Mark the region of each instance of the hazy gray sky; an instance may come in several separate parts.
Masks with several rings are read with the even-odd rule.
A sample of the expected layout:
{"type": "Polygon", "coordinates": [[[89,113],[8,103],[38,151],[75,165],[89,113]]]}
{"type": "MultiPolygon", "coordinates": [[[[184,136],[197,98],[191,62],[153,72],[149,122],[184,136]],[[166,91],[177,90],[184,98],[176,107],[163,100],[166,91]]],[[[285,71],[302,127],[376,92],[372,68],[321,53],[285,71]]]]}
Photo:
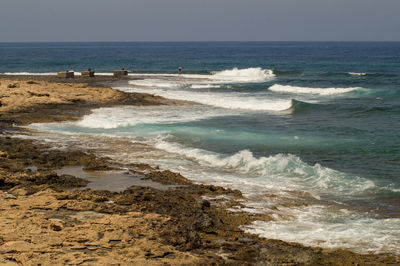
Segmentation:
{"type": "Polygon", "coordinates": [[[302,41],[312,40],[327,41],[400,41],[400,0],[0,0],[0,42],[27,41],[214,41],[246,40],[277,41],[293,40],[302,41]]]}

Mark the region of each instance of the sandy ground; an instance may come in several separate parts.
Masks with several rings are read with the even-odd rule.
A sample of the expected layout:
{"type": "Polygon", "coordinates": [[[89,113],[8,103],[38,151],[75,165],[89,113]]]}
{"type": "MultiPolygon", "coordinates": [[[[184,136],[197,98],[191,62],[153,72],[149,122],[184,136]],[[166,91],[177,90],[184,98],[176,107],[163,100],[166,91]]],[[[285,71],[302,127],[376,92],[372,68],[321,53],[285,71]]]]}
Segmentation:
{"type": "Polygon", "coordinates": [[[145,94],[126,94],[93,83],[115,81],[112,77],[108,78],[67,80],[54,77],[4,77],[0,78],[0,125],[2,132],[0,141],[0,265],[247,265],[398,265],[400,260],[388,254],[376,254],[362,255],[342,250],[330,251],[281,241],[264,239],[242,232],[239,227],[256,219],[269,219],[268,216],[254,216],[244,213],[231,213],[226,209],[233,206],[240,206],[241,192],[218,187],[194,184],[179,174],[168,171],[162,171],[144,164],[119,165],[107,158],[99,157],[89,151],[70,150],[60,151],[31,140],[14,138],[13,134],[31,134],[14,127],[19,124],[77,119],[95,107],[125,104],[135,105],[187,104],[145,94]],[[99,191],[84,188],[88,182],[69,173],[57,174],[56,170],[67,166],[83,167],[86,171],[101,171],[106,174],[113,169],[123,167],[143,179],[152,180],[160,185],[175,185],[170,189],[158,189],[154,187],[135,185],[121,192],[99,191]],[[226,194],[231,200],[204,200],[205,196],[214,197],[226,194]]]}

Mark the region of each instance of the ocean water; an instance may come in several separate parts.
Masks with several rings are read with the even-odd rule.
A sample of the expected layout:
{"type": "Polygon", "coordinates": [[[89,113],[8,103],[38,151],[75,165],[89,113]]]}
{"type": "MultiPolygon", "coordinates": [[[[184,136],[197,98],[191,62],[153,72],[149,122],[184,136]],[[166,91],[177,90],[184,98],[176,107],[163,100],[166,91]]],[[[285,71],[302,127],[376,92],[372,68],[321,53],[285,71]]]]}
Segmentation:
{"type": "Polygon", "coordinates": [[[304,42],[200,42],[194,43],[15,43],[0,44],[0,73],[23,73],[52,74],[65,69],[80,71],[90,67],[105,75],[121,67],[132,70],[126,83],[115,85],[116,89],[128,92],[143,92],[196,103],[188,106],[118,107],[97,109],[80,121],[48,124],[34,124],[29,127],[48,133],[47,140],[91,146],[116,139],[146,145],[146,150],[129,149],[126,144],[110,155],[117,160],[125,162],[146,162],[179,172],[197,182],[219,185],[241,190],[245,196],[245,208],[231,210],[264,213],[271,217],[271,221],[256,221],[242,229],[266,237],[327,248],[344,248],[359,252],[391,252],[400,256],[400,43],[304,42]],[[183,66],[183,75],[176,74],[178,66],[183,66]]]}

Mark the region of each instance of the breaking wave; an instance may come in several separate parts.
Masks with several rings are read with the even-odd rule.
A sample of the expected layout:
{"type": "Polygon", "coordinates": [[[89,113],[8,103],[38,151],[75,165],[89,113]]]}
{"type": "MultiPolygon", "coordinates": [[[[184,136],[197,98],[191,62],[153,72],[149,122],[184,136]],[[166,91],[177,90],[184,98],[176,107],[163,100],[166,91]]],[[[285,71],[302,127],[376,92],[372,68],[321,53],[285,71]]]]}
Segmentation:
{"type": "Polygon", "coordinates": [[[256,158],[250,150],[243,150],[231,156],[223,156],[219,154],[195,148],[186,147],[178,144],[174,144],[164,141],[160,141],[154,147],[168,152],[182,155],[201,164],[226,171],[239,173],[255,177],[261,177],[277,187],[282,187],[295,190],[299,189],[321,195],[325,194],[330,195],[341,195],[339,196],[359,194],[376,187],[375,182],[362,178],[344,173],[316,164],[312,166],[304,162],[297,156],[290,154],[279,154],[267,157],[256,158]]]}
{"type": "MultiPolygon", "coordinates": [[[[169,79],[174,78],[173,81],[179,84],[183,84],[187,83],[199,85],[212,84],[219,84],[242,83],[257,83],[269,81],[275,77],[273,70],[267,69],[258,68],[251,68],[241,69],[235,68],[227,70],[217,71],[211,71],[210,74],[167,74],[142,73],[144,74],[136,73],[130,73],[129,76],[146,77],[152,77],[152,82],[158,82],[162,83],[169,79]]],[[[140,84],[141,81],[136,80],[132,80],[130,84],[140,84]]]]}
{"type": "Polygon", "coordinates": [[[301,87],[275,84],[268,88],[268,90],[276,92],[290,93],[297,94],[308,94],[327,95],[331,95],[347,93],[356,90],[361,89],[360,87],[340,88],[319,88],[301,87]]]}
{"type": "Polygon", "coordinates": [[[289,99],[281,99],[275,100],[263,98],[258,98],[253,96],[249,97],[243,94],[227,93],[201,92],[179,90],[181,91],[171,90],[167,90],[152,88],[143,88],[117,87],[114,89],[118,89],[127,92],[149,93],[158,95],[169,99],[189,101],[197,103],[221,108],[249,110],[256,111],[281,111],[289,109],[292,105],[292,101],[289,99]]]}
{"type": "Polygon", "coordinates": [[[267,69],[263,69],[259,67],[257,68],[252,68],[242,69],[234,68],[230,70],[225,70],[217,72],[214,72],[212,76],[211,75],[211,79],[216,80],[234,82],[264,82],[269,80],[274,77],[276,76],[274,75],[273,70],[267,69]]]}
{"type": "Polygon", "coordinates": [[[357,76],[365,76],[369,74],[365,73],[362,73],[352,72],[347,73],[350,75],[357,76]]]}
{"type": "Polygon", "coordinates": [[[309,103],[301,101],[300,101],[293,99],[292,100],[292,105],[290,109],[294,115],[294,113],[299,113],[307,110],[312,106],[316,105],[314,104],[309,103]]]}
{"type": "Polygon", "coordinates": [[[227,114],[219,110],[207,108],[207,107],[198,105],[189,107],[185,106],[153,106],[149,107],[145,106],[137,107],[113,107],[101,108],[93,110],[91,114],[84,116],[80,121],[74,122],[74,125],[85,128],[102,129],[113,129],[122,127],[133,126],[140,124],[165,124],[189,122],[227,114]]]}
{"type": "Polygon", "coordinates": [[[222,87],[220,85],[206,84],[195,84],[191,85],[191,88],[196,89],[201,89],[214,88],[218,88],[222,87]]]}

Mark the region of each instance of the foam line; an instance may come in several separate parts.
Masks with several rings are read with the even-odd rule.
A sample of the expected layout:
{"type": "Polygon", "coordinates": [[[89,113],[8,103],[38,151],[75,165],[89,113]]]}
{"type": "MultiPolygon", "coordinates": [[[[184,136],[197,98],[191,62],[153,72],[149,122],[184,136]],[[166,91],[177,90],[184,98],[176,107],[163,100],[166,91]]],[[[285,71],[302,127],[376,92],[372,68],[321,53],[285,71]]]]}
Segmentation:
{"type": "Polygon", "coordinates": [[[165,124],[189,122],[224,115],[227,113],[220,110],[212,109],[199,105],[190,107],[184,106],[153,106],[149,107],[145,106],[137,107],[119,107],[101,108],[93,110],[91,114],[84,116],[80,121],[74,122],[75,125],[80,127],[89,128],[110,129],[122,127],[133,126],[140,124],[165,124]]]}
{"type": "Polygon", "coordinates": [[[356,90],[361,89],[360,87],[340,88],[318,88],[304,87],[300,87],[285,85],[284,85],[275,84],[268,88],[269,92],[270,91],[286,93],[297,94],[307,94],[328,95],[333,95],[347,93],[356,90]]]}
{"type": "Polygon", "coordinates": [[[376,187],[375,183],[363,178],[350,175],[316,164],[312,166],[304,162],[297,156],[289,154],[279,154],[267,157],[256,158],[253,153],[247,150],[243,150],[231,156],[225,157],[219,154],[171,143],[164,141],[160,141],[154,147],[164,150],[171,153],[179,154],[203,164],[211,167],[248,175],[255,177],[262,177],[270,182],[274,183],[277,187],[281,186],[287,189],[299,189],[319,194],[350,195],[358,194],[376,187]]]}
{"type": "Polygon", "coordinates": [[[292,105],[291,99],[271,99],[255,97],[247,97],[243,94],[230,93],[226,93],[204,92],[167,90],[152,88],[131,88],[117,87],[114,89],[118,89],[127,92],[149,93],[158,95],[169,99],[189,101],[221,108],[260,111],[279,111],[288,110],[292,105]]]}

